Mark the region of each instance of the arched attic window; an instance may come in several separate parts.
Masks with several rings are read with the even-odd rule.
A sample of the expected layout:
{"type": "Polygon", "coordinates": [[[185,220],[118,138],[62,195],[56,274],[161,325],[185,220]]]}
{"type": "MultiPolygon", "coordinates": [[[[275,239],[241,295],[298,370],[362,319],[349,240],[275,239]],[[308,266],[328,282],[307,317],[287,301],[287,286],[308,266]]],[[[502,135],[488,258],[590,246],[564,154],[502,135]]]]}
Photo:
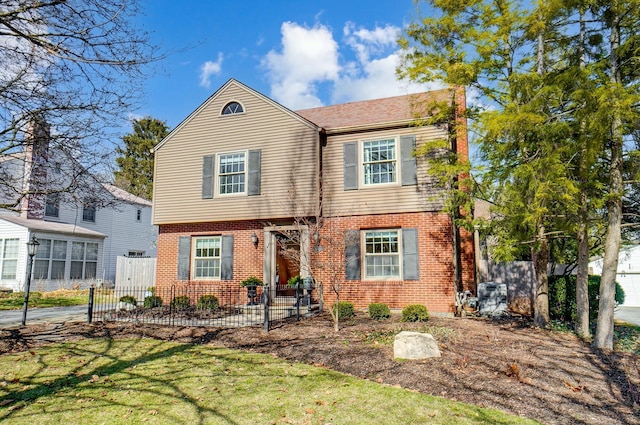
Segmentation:
{"type": "Polygon", "coordinates": [[[245,111],[244,110],[241,104],[237,102],[233,101],[226,104],[222,111],[222,115],[229,115],[242,113],[245,111]]]}

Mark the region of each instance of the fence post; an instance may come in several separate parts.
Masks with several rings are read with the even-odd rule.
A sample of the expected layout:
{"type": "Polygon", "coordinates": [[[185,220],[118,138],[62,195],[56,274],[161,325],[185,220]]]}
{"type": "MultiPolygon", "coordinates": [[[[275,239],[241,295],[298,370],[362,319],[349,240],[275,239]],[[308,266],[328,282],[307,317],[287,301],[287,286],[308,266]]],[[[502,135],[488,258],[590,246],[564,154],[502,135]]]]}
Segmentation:
{"type": "Polygon", "coordinates": [[[263,327],[265,332],[269,332],[269,285],[265,285],[264,288],[263,294],[264,310],[264,323],[263,327]]]}
{"type": "Polygon", "coordinates": [[[89,299],[88,306],[87,319],[87,323],[91,324],[92,322],[93,311],[94,299],[94,293],[95,287],[91,286],[89,289],[89,299]]]}

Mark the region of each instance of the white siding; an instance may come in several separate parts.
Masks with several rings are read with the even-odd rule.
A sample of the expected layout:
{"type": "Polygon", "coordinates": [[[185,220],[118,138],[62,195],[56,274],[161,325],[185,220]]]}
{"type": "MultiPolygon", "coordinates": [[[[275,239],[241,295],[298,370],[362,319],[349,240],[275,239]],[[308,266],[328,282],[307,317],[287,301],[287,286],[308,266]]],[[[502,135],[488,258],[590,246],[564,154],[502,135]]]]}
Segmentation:
{"type": "Polygon", "coordinates": [[[0,288],[11,289],[15,291],[23,291],[26,278],[27,247],[26,244],[30,237],[27,229],[23,227],[10,223],[4,221],[0,221],[0,239],[7,239],[16,238],[20,239],[19,244],[19,255],[17,264],[16,279],[14,280],[0,280],[0,288]]]}

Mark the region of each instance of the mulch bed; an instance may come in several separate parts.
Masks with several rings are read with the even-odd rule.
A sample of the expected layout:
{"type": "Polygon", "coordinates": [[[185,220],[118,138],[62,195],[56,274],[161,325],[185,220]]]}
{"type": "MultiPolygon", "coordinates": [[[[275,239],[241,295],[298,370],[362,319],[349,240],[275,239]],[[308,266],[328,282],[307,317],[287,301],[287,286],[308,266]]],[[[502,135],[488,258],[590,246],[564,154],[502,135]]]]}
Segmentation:
{"type": "Polygon", "coordinates": [[[495,320],[471,318],[431,318],[427,324],[400,323],[397,317],[381,322],[371,320],[363,313],[354,318],[344,322],[336,333],[330,317],[326,315],[278,324],[268,334],[260,328],[239,328],[233,329],[170,327],[121,323],[72,323],[0,330],[0,353],[30,350],[47,343],[100,337],[119,338],[147,337],[188,343],[207,344],[270,354],[286,359],[332,369],[370,380],[487,407],[491,407],[535,419],[546,424],[630,425],[640,423],[640,357],[630,353],[596,351],[572,334],[536,329],[526,320],[495,320]],[[388,342],[399,329],[429,331],[438,339],[442,354],[440,358],[418,361],[393,361],[393,346],[388,342]]]}

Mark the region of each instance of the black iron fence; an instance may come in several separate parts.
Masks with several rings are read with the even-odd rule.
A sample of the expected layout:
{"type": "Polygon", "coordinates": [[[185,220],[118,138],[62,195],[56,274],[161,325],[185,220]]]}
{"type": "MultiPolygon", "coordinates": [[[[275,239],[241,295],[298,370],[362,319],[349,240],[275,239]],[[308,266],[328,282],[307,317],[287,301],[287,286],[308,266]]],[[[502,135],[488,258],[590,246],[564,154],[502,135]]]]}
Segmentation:
{"type": "Polygon", "coordinates": [[[218,285],[204,285],[200,284],[146,289],[131,287],[117,287],[113,289],[90,288],[88,321],[119,321],[168,325],[224,327],[263,326],[266,331],[273,322],[303,317],[321,309],[317,299],[320,288],[310,290],[285,287],[278,287],[274,290],[267,287],[231,288],[218,285]]]}

